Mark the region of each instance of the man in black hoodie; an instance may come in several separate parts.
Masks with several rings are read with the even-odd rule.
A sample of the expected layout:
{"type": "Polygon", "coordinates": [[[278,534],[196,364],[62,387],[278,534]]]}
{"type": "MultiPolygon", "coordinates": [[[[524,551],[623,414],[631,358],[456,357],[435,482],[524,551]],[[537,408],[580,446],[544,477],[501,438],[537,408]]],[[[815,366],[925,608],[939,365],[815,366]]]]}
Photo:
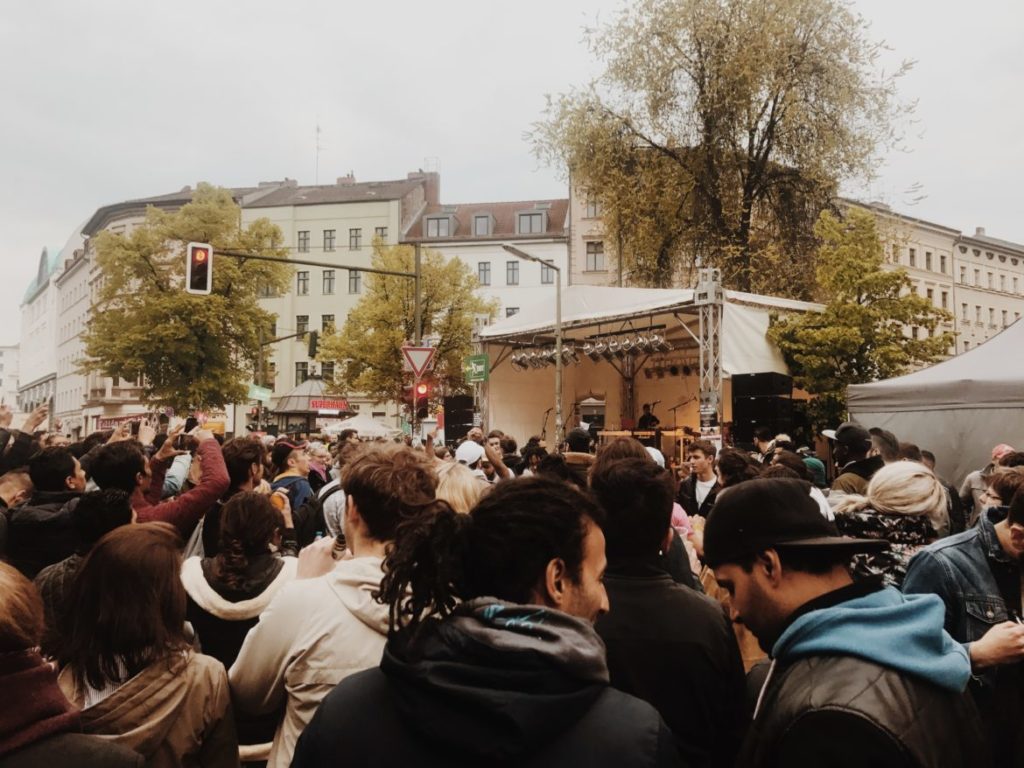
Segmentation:
{"type": "Polygon", "coordinates": [[[85,474],[78,460],[65,448],[51,447],[42,450],[29,459],[28,468],[34,490],[30,500],[9,512],[8,547],[7,555],[10,563],[28,578],[34,578],[39,571],[70,556],[75,550],[75,540],[71,514],[71,510],[84,490],[86,482],[85,474]]]}
{"type": "Polygon", "coordinates": [[[443,505],[434,515],[421,515],[401,527],[386,562],[380,600],[390,603],[391,630],[380,667],[348,677],[327,696],[296,746],[292,767],[333,766],[341,759],[353,765],[628,766],[682,766],[670,733],[652,706],[610,687],[604,648],[591,623],[609,607],[602,580],[605,562],[601,512],[588,496],[557,480],[523,478],[499,483],[469,515],[458,515],[443,505]]]}
{"type": "Polygon", "coordinates": [[[605,580],[611,611],[596,622],[596,630],[606,644],[611,684],[621,690],[641,698],[655,706],[673,733],[688,765],[731,768],[748,719],[744,702],[744,671],[734,631],[720,604],[673,581],[660,564],[660,553],[668,550],[673,534],[671,523],[674,485],[670,474],[653,462],[632,457],[596,467],[591,477],[592,490],[606,515],[608,570],[605,580]]]}

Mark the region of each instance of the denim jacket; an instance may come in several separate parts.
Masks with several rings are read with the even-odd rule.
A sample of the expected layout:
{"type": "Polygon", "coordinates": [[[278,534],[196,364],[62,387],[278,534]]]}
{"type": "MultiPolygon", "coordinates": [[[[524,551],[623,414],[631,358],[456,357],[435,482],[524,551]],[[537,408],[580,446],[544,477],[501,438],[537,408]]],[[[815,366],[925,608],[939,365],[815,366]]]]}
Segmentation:
{"type": "MultiPolygon", "coordinates": [[[[1001,548],[994,526],[1007,515],[1007,507],[995,507],[987,510],[970,530],[935,542],[916,554],[909,565],[903,587],[905,593],[937,593],[946,605],[945,628],[954,639],[967,645],[979,639],[993,626],[1019,614],[1021,606],[1006,606],[992,569],[1019,567],[1001,548]]],[[[991,741],[996,757],[995,765],[1020,765],[1024,749],[1024,732],[1018,727],[1024,714],[1024,664],[1017,663],[991,668],[975,676],[970,687],[979,708],[991,731],[991,741]]]]}

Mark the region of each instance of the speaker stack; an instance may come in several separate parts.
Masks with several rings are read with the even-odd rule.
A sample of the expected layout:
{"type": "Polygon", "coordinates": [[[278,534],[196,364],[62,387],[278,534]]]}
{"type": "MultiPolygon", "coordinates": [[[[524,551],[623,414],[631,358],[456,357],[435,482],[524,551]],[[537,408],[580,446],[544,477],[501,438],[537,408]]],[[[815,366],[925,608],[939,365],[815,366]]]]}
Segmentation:
{"type": "Polygon", "coordinates": [[[443,398],[444,418],[444,430],[446,442],[450,444],[464,439],[473,425],[473,397],[469,395],[456,395],[443,398]]]}
{"type": "Polygon", "coordinates": [[[792,398],[793,380],[789,375],[772,372],[734,375],[732,379],[732,406],[733,438],[736,444],[753,444],[754,430],[765,425],[775,434],[792,432],[794,411],[792,398]]]}

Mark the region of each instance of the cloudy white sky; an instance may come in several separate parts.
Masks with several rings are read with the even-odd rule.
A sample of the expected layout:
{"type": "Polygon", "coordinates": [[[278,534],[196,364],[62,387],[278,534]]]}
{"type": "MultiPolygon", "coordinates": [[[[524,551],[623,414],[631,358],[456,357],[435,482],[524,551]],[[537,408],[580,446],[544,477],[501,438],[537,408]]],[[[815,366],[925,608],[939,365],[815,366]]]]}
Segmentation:
{"type": "MultiPolygon", "coordinates": [[[[585,82],[597,69],[582,43],[582,26],[612,16],[622,0],[522,0],[510,4],[457,0],[357,3],[304,0],[235,3],[188,0],[159,4],[124,0],[4,3],[0,15],[0,251],[0,344],[18,341],[19,305],[44,245],[59,247],[98,206],[126,199],[169,192],[200,180],[238,186],[287,176],[314,183],[314,126],[321,125],[320,182],[353,171],[360,180],[392,178],[434,162],[442,173],[442,196],[447,202],[533,198],[567,194],[556,170],[539,166],[522,135],[543,110],[544,96],[585,82]]],[[[1016,191],[1024,160],[1020,43],[1024,5],[1015,0],[977,0],[967,5],[944,0],[855,0],[854,7],[873,22],[873,35],[918,64],[901,86],[903,96],[918,99],[917,121],[905,152],[890,155],[875,182],[846,190],[859,197],[885,200],[898,210],[965,230],[985,225],[989,235],[1024,242],[1024,198],[1016,191]]]]}

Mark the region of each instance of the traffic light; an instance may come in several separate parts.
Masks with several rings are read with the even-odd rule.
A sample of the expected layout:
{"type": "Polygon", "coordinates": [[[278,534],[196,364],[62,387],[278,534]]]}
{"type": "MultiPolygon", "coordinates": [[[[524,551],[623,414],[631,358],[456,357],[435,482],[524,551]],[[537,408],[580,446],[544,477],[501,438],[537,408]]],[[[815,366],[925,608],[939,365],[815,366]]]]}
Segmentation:
{"type": "Polygon", "coordinates": [[[429,412],[428,408],[429,400],[429,385],[424,382],[419,382],[415,388],[415,396],[416,418],[420,420],[427,418],[429,412]]]}
{"type": "Polygon", "coordinates": [[[308,356],[311,360],[316,358],[318,347],[318,331],[311,331],[308,335],[308,356]]]}
{"type": "Polygon", "coordinates": [[[212,264],[213,248],[208,244],[204,243],[190,242],[187,247],[186,258],[186,292],[193,294],[207,295],[211,293],[212,287],[212,264]]]}

